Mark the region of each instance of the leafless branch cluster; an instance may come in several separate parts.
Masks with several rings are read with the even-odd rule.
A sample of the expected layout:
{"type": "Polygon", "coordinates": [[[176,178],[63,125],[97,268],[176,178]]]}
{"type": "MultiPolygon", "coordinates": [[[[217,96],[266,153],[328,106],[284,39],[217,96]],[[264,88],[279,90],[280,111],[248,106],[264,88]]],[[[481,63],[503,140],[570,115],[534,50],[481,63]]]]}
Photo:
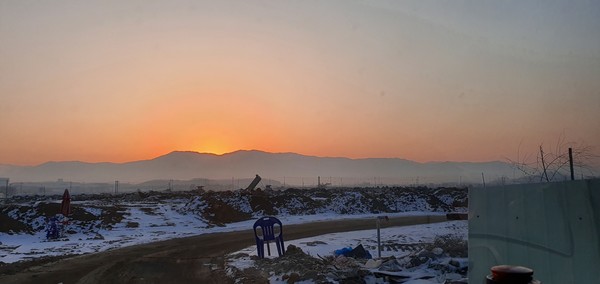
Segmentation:
{"type": "Polygon", "coordinates": [[[516,160],[510,159],[506,160],[511,164],[527,178],[529,182],[549,182],[564,179],[570,175],[569,156],[569,148],[572,148],[573,166],[579,173],[594,176],[594,170],[592,166],[593,161],[599,157],[593,153],[594,147],[582,143],[572,142],[567,142],[563,134],[561,135],[554,146],[545,150],[543,144],[539,144],[539,152],[533,155],[529,154],[521,155],[519,146],[516,160]]]}

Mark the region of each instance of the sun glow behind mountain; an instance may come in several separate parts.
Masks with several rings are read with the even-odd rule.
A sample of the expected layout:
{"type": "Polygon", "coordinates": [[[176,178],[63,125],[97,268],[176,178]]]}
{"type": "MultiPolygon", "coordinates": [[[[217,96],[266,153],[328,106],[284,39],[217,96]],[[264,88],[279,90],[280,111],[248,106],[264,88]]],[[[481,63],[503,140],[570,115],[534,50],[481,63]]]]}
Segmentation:
{"type": "Polygon", "coordinates": [[[570,4],[566,10],[561,3],[533,1],[459,3],[447,7],[427,1],[298,1],[207,1],[112,2],[106,1],[74,3],[62,0],[50,2],[0,1],[0,38],[10,39],[0,44],[0,136],[0,164],[34,165],[48,161],[122,162],[152,158],[174,150],[188,150],[221,154],[242,149],[258,149],[270,152],[293,152],[316,156],[361,158],[374,157],[396,157],[419,161],[488,161],[514,157],[518,151],[535,153],[539,144],[553,145],[561,134],[569,140],[600,146],[600,82],[597,78],[600,69],[599,4],[595,2],[570,4]]]}
{"type": "Polygon", "coordinates": [[[209,140],[205,141],[200,145],[196,147],[194,151],[195,151],[199,153],[206,153],[210,154],[221,155],[235,151],[235,149],[232,149],[223,142],[219,141],[212,141],[209,140]]]}

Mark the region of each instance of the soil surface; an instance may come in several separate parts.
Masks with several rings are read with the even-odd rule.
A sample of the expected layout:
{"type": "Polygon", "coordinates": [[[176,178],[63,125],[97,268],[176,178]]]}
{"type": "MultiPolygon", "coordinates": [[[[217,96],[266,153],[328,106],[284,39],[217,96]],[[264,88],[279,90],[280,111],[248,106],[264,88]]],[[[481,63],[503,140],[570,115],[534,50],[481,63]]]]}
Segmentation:
{"type": "MultiPolygon", "coordinates": [[[[18,266],[18,270],[6,274],[6,269],[0,277],[0,283],[124,283],[233,283],[234,279],[228,278],[225,271],[225,259],[226,255],[254,244],[254,236],[251,230],[223,233],[213,233],[134,246],[97,253],[61,259],[42,264],[38,262],[13,264],[18,266]]],[[[297,225],[284,225],[284,239],[290,240],[330,233],[370,229],[375,229],[375,219],[344,219],[346,220],[317,222],[297,225]]],[[[389,222],[385,222],[381,227],[402,226],[446,221],[446,215],[435,216],[412,216],[391,218],[389,222]]]]}

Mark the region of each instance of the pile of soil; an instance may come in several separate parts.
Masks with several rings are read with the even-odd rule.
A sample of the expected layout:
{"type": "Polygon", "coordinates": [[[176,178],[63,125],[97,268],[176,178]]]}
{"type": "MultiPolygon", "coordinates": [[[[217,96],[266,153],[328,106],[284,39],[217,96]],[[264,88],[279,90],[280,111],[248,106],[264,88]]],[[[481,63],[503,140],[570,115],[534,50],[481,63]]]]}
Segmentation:
{"type": "Polygon", "coordinates": [[[381,188],[334,188],[296,189],[292,188],[285,190],[243,190],[215,192],[211,191],[198,193],[194,198],[203,199],[202,208],[190,207],[185,209],[194,212],[211,224],[220,225],[247,220],[267,215],[310,215],[324,213],[353,214],[384,213],[391,213],[412,211],[431,212],[445,212],[466,211],[468,190],[464,188],[434,188],[420,187],[416,188],[406,187],[385,187],[381,188]]]}

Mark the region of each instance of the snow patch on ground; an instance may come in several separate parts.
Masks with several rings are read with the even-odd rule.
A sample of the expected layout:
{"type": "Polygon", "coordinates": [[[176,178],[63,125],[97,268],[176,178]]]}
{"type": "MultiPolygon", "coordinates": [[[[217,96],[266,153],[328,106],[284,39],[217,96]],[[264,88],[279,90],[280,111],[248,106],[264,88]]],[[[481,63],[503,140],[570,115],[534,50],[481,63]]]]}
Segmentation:
{"type": "MultiPolygon", "coordinates": [[[[372,273],[362,278],[368,283],[389,283],[384,280],[390,277],[402,277],[404,283],[443,283],[447,280],[457,280],[466,276],[449,271],[450,262],[466,268],[468,262],[466,257],[451,257],[439,248],[432,249],[440,257],[432,257],[425,262],[418,265],[406,263],[411,257],[429,253],[426,249],[434,243],[437,237],[445,236],[467,241],[468,235],[468,221],[447,221],[449,222],[398,227],[383,228],[380,232],[382,249],[381,260],[397,259],[395,270],[382,265],[375,267],[370,267],[366,260],[358,261],[360,269],[364,269],[372,273]]],[[[310,256],[321,259],[333,256],[335,251],[346,247],[353,248],[361,245],[377,259],[377,231],[373,229],[350,232],[328,234],[314,237],[292,240],[285,240],[285,247],[292,245],[297,247],[310,256]]],[[[227,263],[229,271],[243,271],[257,266],[257,251],[256,246],[251,246],[229,255],[227,263]]],[[[289,273],[280,274],[269,272],[270,276],[268,280],[272,283],[285,283],[289,273]]],[[[265,257],[276,260],[278,256],[275,245],[271,244],[272,255],[265,257]]],[[[314,283],[314,281],[305,280],[297,283],[314,283]]],[[[327,280],[337,282],[334,278],[327,280]]]]}
{"type": "MultiPolygon", "coordinates": [[[[255,219],[228,224],[223,227],[210,226],[194,214],[182,214],[175,208],[169,206],[143,207],[132,206],[127,208],[122,221],[109,228],[94,229],[93,231],[82,230],[78,227],[67,225],[65,231],[74,230],[74,234],[66,234],[64,238],[53,241],[46,241],[46,234],[44,230],[37,231],[32,235],[26,233],[12,234],[0,233],[0,262],[9,263],[37,258],[45,256],[54,256],[93,253],[127,246],[208,233],[223,232],[251,229],[255,219]],[[151,210],[141,208],[156,208],[151,210]]],[[[287,216],[277,217],[286,225],[333,220],[360,218],[374,218],[373,214],[342,215],[334,213],[315,215],[287,216]]],[[[400,213],[387,214],[391,216],[402,216],[435,215],[428,212],[404,212],[400,213]]],[[[45,220],[38,223],[45,223],[45,220]]],[[[95,227],[96,223],[90,226],[95,227]]]]}

